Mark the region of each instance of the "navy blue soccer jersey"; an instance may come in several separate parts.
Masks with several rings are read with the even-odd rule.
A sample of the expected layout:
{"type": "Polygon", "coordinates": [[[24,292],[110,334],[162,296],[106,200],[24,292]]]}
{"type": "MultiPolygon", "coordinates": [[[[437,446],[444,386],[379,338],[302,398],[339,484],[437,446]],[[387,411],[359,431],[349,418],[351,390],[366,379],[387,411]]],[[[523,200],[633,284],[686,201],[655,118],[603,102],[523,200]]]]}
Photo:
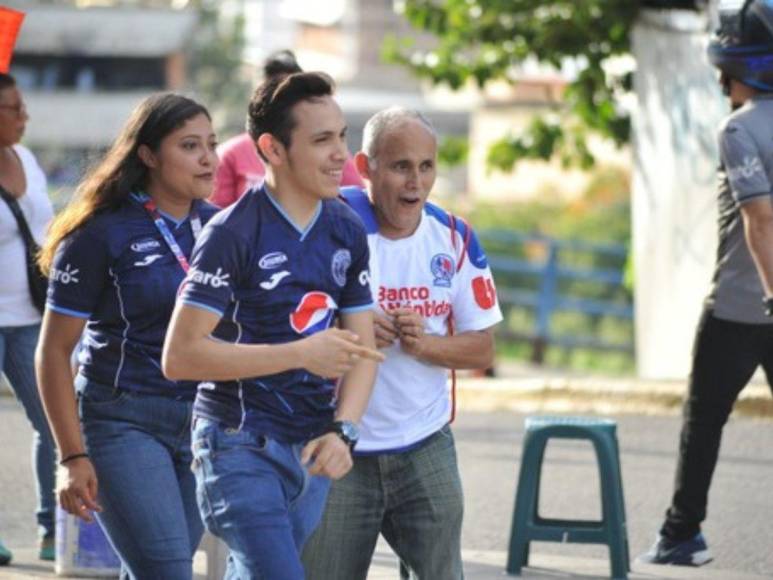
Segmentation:
{"type": "MultiPolygon", "coordinates": [[[[195,397],[196,382],[172,382],[163,376],[160,362],[163,343],[179,286],[184,278],[184,271],[150,216],[138,199],[132,197],[116,209],[99,214],[65,239],[57,248],[50,277],[47,306],[55,312],[88,320],[79,353],[80,373],[88,379],[118,388],[142,392],[195,397]]],[[[194,235],[189,218],[178,222],[164,215],[167,226],[185,255],[190,256],[194,243],[194,235]]],[[[202,223],[206,223],[219,209],[205,202],[195,202],[195,211],[202,223]]]]}
{"type": "MultiPolygon", "coordinates": [[[[250,191],[234,205],[220,213],[204,230],[193,252],[191,269],[179,297],[186,304],[215,312],[221,319],[212,336],[232,343],[277,344],[295,341],[330,327],[338,314],[372,309],[372,300],[369,286],[368,247],[364,227],[355,213],[339,200],[320,201],[317,213],[305,230],[300,231],[272,197],[262,188],[250,191]]],[[[315,436],[333,418],[335,382],[299,368],[272,375],[240,380],[201,384],[194,409],[196,415],[234,426],[243,426],[285,441],[301,441],[315,436]]]]}

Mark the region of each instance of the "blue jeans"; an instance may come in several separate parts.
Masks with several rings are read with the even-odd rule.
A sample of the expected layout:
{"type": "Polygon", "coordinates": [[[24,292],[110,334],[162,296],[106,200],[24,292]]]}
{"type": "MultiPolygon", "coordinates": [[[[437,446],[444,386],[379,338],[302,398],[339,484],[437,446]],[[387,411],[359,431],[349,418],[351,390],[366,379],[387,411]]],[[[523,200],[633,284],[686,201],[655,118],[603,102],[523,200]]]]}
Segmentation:
{"type": "Polygon", "coordinates": [[[139,394],[84,380],[85,385],[80,396],[80,410],[86,446],[97,475],[99,484],[99,498],[103,511],[96,515],[122,562],[125,572],[131,578],[143,580],[190,580],[192,576],[192,559],[203,532],[195,497],[195,480],[191,472],[190,429],[193,403],[169,397],[139,394]]]}
{"type": "Polygon", "coordinates": [[[430,437],[420,447],[401,453],[355,456],[353,469],[343,478],[332,485],[322,522],[307,544],[302,558],[310,580],[326,580],[333,579],[362,580],[366,579],[378,537],[381,533],[415,578],[423,580],[458,580],[463,578],[461,554],[461,530],[464,503],[453,437],[450,428],[446,426],[430,437]]]}
{"type": "Polygon", "coordinates": [[[49,428],[38,390],[34,368],[34,355],[39,334],[40,324],[12,327],[0,327],[0,358],[1,368],[17,398],[21,403],[34,432],[32,450],[32,460],[35,472],[37,488],[37,507],[36,514],[41,537],[50,537],[54,535],[56,499],[54,494],[55,484],[56,460],[55,444],[49,428]]]}
{"type": "Polygon", "coordinates": [[[305,542],[320,520],[329,487],[329,479],[309,476],[299,459],[303,444],[288,444],[245,430],[229,428],[207,419],[196,418],[193,431],[194,471],[197,481],[197,494],[202,517],[209,531],[224,540],[230,549],[226,578],[244,580],[304,580],[304,573],[299,554],[305,542]]]}

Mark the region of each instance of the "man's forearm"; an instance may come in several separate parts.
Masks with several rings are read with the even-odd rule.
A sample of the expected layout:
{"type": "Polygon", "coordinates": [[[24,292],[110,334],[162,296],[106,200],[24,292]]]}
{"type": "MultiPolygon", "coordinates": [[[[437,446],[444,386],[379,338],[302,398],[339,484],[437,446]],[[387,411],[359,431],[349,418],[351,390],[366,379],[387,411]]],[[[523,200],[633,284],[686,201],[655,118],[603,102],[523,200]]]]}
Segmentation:
{"type": "Polygon", "coordinates": [[[374,382],[377,370],[377,363],[363,359],[345,375],[339,388],[338,401],[335,415],[337,420],[344,420],[358,423],[366,410],[374,382]]]}
{"type": "Polygon", "coordinates": [[[761,282],[765,296],[769,297],[773,296],[773,216],[766,216],[745,221],[745,236],[761,282]]]}
{"type": "Polygon", "coordinates": [[[494,355],[494,341],[492,331],[472,331],[448,336],[426,335],[422,338],[422,349],[417,355],[418,359],[426,363],[450,369],[481,369],[490,367],[493,363],[494,355]]]}

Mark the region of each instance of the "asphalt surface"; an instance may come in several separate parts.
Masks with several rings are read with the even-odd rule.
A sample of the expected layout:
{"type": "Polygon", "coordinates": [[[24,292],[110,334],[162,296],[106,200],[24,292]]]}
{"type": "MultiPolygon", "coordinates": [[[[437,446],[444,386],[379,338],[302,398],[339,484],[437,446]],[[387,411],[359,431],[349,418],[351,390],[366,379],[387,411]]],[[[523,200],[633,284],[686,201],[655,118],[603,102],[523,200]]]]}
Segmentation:
{"type": "MultiPolygon", "coordinates": [[[[773,577],[773,550],[771,546],[770,522],[773,517],[773,494],[769,493],[773,479],[773,420],[734,417],[726,428],[720,460],[711,490],[709,516],[704,528],[715,562],[696,570],[652,568],[634,564],[633,578],[722,578],[727,580],[773,577]]],[[[468,579],[502,578],[510,529],[515,488],[523,434],[524,415],[512,412],[476,412],[462,406],[454,426],[466,494],[466,512],[463,538],[468,579]]],[[[629,534],[632,559],[651,544],[670,496],[675,463],[679,416],[649,416],[622,414],[617,416],[629,534]]],[[[50,576],[52,566],[35,562],[32,548],[35,544],[34,495],[29,453],[31,432],[20,409],[13,398],[0,397],[0,498],[0,538],[16,553],[19,566],[0,569],[0,578],[29,578],[50,576]]],[[[594,518],[600,514],[597,465],[589,443],[560,440],[549,444],[544,464],[541,515],[565,518],[594,518]]],[[[607,549],[602,546],[567,544],[537,543],[532,546],[536,566],[527,577],[596,578],[608,574],[607,549]]],[[[381,545],[374,561],[371,579],[397,578],[395,560],[385,545],[381,545]]]]}

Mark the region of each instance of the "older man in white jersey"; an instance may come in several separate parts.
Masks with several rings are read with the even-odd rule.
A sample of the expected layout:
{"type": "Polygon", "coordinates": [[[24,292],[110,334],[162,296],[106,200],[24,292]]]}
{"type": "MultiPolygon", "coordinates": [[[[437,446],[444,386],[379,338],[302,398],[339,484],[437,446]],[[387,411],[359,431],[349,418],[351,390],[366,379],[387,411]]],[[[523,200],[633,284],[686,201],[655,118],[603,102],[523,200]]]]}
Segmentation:
{"type": "Polygon", "coordinates": [[[463,578],[460,541],[463,512],[463,496],[452,432],[453,396],[448,387],[448,369],[484,369],[491,365],[494,354],[493,326],[502,319],[486,257],[469,225],[426,200],[436,179],[437,136],[430,122],[418,112],[397,107],[376,113],[365,126],[362,151],[354,157],[358,169],[369,185],[369,198],[363,192],[349,189],[344,195],[366,224],[370,253],[371,287],[377,307],[376,338],[387,359],[380,366],[370,403],[361,424],[351,473],[333,485],[323,521],[304,552],[304,563],[310,580],[337,578],[365,580],[380,532],[416,578],[423,580],[451,580],[463,578]]]}

